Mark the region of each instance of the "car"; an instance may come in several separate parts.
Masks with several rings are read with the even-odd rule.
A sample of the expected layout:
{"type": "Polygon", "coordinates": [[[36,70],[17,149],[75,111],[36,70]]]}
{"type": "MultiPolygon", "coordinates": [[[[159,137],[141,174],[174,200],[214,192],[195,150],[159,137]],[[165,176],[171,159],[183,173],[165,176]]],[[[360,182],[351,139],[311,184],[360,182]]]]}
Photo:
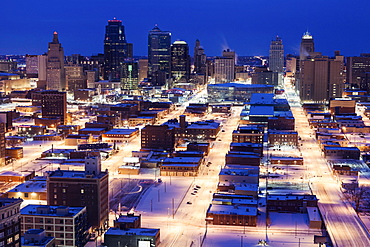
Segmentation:
{"type": "Polygon", "coordinates": [[[191,195],[195,195],[195,193],[191,193],[191,195]]]}
{"type": "Polygon", "coordinates": [[[225,130],[222,130],[222,132],[225,132],[225,130]]]}
{"type": "Polygon", "coordinates": [[[187,204],[192,204],[192,202],[188,201],[187,204]]]}
{"type": "Polygon", "coordinates": [[[195,187],[194,190],[198,190],[199,189],[195,187]]]}
{"type": "Polygon", "coordinates": [[[199,191],[195,190],[194,189],[193,193],[197,193],[199,191]]]}
{"type": "Polygon", "coordinates": [[[199,189],[202,188],[200,186],[196,185],[195,187],[199,189]]]}

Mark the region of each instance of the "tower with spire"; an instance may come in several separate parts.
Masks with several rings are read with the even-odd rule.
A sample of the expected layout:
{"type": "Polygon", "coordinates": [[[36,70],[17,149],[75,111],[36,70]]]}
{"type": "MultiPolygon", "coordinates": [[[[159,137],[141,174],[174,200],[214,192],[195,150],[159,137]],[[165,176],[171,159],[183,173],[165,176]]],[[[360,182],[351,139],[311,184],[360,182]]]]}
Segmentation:
{"type": "Polygon", "coordinates": [[[64,51],[62,46],[60,42],[59,43],[58,33],[55,31],[53,34],[52,42],[49,42],[48,47],[46,67],[46,89],[50,90],[54,90],[63,91],[67,89],[65,72],[64,65],[64,51]]]}

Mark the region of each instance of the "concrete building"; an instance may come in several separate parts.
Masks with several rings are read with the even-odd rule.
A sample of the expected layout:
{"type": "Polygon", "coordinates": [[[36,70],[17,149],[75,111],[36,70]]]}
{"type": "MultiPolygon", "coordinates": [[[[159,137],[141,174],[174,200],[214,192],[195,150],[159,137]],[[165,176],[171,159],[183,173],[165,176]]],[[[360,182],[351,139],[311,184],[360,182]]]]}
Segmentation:
{"type": "Polygon", "coordinates": [[[109,230],[104,234],[104,246],[121,246],[140,247],[144,246],[157,247],[160,245],[160,229],[144,228],[112,228],[107,229],[109,230]]]}
{"type": "Polygon", "coordinates": [[[297,90],[299,91],[299,95],[302,101],[325,102],[332,98],[341,97],[344,84],[344,57],[339,55],[334,58],[329,58],[324,56],[320,56],[310,57],[306,59],[300,61],[300,72],[298,76],[299,80],[298,81],[297,90]]]}
{"type": "Polygon", "coordinates": [[[26,247],[54,247],[56,246],[55,239],[54,237],[50,237],[46,236],[46,231],[43,229],[30,229],[24,233],[24,235],[21,239],[21,246],[26,247]]]}
{"type": "Polygon", "coordinates": [[[214,76],[216,84],[233,82],[235,78],[235,59],[232,57],[216,57],[214,61],[214,76]]]}
{"type": "Polygon", "coordinates": [[[82,247],[87,243],[89,227],[87,219],[87,212],[86,207],[51,206],[47,205],[28,205],[20,210],[21,220],[21,230],[23,234],[32,229],[45,229],[45,235],[49,237],[55,237],[55,243],[59,246],[75,246],[82,247]]]}
{"type": "Polygon", "coordinates": [[[278,36],[276,36],[276,39],[271,41],[269,53],[269,67],[270,71],[274,72],[283,73],[284,71],[284,47],[282,41],[282,39],[278,36]]]}

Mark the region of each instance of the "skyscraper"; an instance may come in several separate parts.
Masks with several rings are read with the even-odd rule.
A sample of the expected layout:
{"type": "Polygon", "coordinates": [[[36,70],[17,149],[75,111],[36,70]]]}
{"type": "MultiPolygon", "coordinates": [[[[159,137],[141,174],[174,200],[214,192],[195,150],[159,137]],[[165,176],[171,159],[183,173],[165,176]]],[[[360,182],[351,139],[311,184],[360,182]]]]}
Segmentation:
{"type": "Polygon", "coordinates": [[[284,71],[284,47],[282,41],[282,39],[278,36],[276,36],[276,40],[272,40],[270,45],[269,56],[269,67],[270,71],[275,72],[283,73],[284,71]]]}
{"type": "Polygon", "coordinates": [[[306,101],[323,102],[328,101],[330,98],[341,97],[344,84],[344,78],[343,74],[344,66],[344,57],[339,55],[334,58],[329,58],[326,56],[316,56],[312,58],[303,60],[300,61],[300,65],[299,82],[297,88],[299,90],[299,94],[302,101],[306,101]]]}
{"type": "Polygon", "coordinates": [[[148,79],[151,84],[155,86],[161,86],[165,85],[170,74],[171,52],[171,33],[168,31],[162,31],[156,26],[149,32],[148,39],[148,79]]]}
{"type": "Polygon", "coordinates": [[[194,52],[194,73],[199,74],[206,74],[206,55],[205,55],[203,47],[201,47],[200,41],[197,39],[195,43],[194,52]]]}
{"type": "Polygon", "coordinates": [[[346,80],[351,86],[360,88],[362,90],[366,90],[369,94],[370,92],[370,54],[362,54],[358,57],[347,57],[347,70],[346,77],[347,75],[347,80],[346,80]]]}
{"type": "Polygon", "coordinates": [[[184,41],[182,41],[178,40],[173,43],[171,47],[171,76],[176,84],[176,82],[188,82],[190,74],[190,63],[189,48],[188,44],[184,41]]]}
{"type": "Polygon", "coordinates": [[[302,38],[300,46],[300,60],[303,60],[309,56],[310,56],[310,54],[315,52],[314,45],[314,40],[312,35],[307,31],[307,33],[306,31],[302,37],[302,38]]]}
{"type": "Polygon", "coordinates": [[[104,77],[106,80],[119,81],[121,77],[121,63],[125,61],[128,58],[132,58],[133,54],[132,53],[133,45],[126,42],[125,30],[121,20],[114,19],[112,20],[108,20],[108,25],[106,26],[106,30],[104,44],[104,77]]]}
{"type": "Polygon", "coordinates": [[[52,42],[49,42],[48,46],[48,50],[46,66],[46,85],[47,89],[52,90],[66,90],[67,87],[66,82],[66,78],[64,66],[64,51],[58,39],[58,33],[54,31],[52,42]]]}
{"type": "Polygon", "coordinates": [[[134,90],[138,88],[138,79],[139,73],[138,62],[130,61],[124,61],[126,62],[122,63],[121,70],[122,68],[121,75],[121,89],[126,90],[134,90]]]}

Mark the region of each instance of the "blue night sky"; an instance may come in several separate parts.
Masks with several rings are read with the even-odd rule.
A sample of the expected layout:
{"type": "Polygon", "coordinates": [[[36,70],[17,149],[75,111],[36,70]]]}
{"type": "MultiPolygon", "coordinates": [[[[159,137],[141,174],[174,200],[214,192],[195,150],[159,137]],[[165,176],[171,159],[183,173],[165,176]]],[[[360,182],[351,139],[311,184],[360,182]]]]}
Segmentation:
{"type": "Polygon", "coordinates": [[[103,43],[105,28],[108,19],[115,17],[122,20],[125,27],[127,41],[134,44],[134,55],[147,55],[147,34],[157,24],[161,29],[172,33],[172,41],[179,39],[187,41],[192,55],[195,39],[199,39],[207,55],[220,55],[224,48],[235,50],[238,55],[268,55],[269,43],[277,34],[282,37],[285,48],[285,53],[298,54],[300,38],[307,29],[311,32],[315,40],[315,49],[326,55],[332,55],[334,50],[340,50],[344,56],[357,55],[363,52],[370,52],[370,0],[312,0],[308,1],[294,0],[275,1],[271,0],[162,0],[39,0],[30,1],[26,0],[13,1],[7,0],[2,0],[0,16],[0,54],[41,54],[47,51],[47,43],[51,41],[53,31],[58,31],[60,40],[65,50],[65,55],[76,54],[89,55],[103,52],[103,43]]]}

